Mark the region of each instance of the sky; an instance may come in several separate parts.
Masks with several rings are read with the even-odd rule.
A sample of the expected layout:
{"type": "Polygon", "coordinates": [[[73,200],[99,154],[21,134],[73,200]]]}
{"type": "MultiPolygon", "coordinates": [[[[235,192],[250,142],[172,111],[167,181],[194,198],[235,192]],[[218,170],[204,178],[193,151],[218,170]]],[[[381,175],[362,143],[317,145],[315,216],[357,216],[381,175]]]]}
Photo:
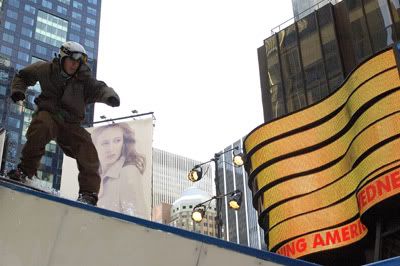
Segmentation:
{"type": "Polygon", "coordinates": [[[97,78],[104,81],[118,93],[121,99],[121,106],[115,109],[102,104],[96,104],[94,121],[99,121],[102,114],[111,119],[131,115],[131,110],[137,110],[141,113],[154,112],[155,120],[153,147],[196,160],[205,161],[211,159],[214,154],[246,135],[257,126],[263,123],[263,116],[257,50],[271,34],[271,29],[293,17],[291,0],[205,0],[201,1],[185,0],[136,0],[128,1],[102,0],[97,78]]]}

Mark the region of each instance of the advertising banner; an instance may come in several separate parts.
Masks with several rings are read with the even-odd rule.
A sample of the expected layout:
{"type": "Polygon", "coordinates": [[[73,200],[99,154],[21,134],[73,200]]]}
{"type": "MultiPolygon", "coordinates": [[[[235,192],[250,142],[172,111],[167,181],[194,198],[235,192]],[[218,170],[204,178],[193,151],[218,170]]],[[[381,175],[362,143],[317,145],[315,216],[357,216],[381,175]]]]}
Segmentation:
{"type": "MultiPolygon", "coordinates": [[[[97,150],[100,162],[100,167],[99,172],[101,179],[101,184],[97,206],[103,208],[130,215],[147,219],[151,219],[152,153],[152,146],[153,126],[152,119],[143,119],[126,122],[114,123],[87,129],[97,150]]],[[[69,198],[77,198],[79,189],[78,180],[78,172],[76,161],[70,157],[64,156],[60,192],[62,196],[69,198]]]]}
{"type": "Polygon", "coordinates": [[[249,186],[253,189],[254,197],[253,202],[260,214],[260,225],[265,229],[269,250],[294,258],[299,258],[310,254],[346,246],[361,240],[369,230],[363,223],[363,216],[373,207],[396,195],[400,195],[400,80],[393,49],[383,51],[359,65],[348,77],[339,89],[325,99],[304,109],[268,123],[261,125],[247,135],[244,145],[247,156],[247,168],[249,175],[249,186]]]}

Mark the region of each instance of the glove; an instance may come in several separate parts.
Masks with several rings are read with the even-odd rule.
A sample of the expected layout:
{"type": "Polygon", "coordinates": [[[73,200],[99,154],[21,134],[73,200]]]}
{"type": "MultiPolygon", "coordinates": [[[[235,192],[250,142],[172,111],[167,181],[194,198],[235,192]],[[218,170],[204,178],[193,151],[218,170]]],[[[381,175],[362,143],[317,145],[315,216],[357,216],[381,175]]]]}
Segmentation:
{"type": "Polygon", "coordinates": [[[21,101],[25,99],[25,94],[19,91],[15,91],[17,92],[13,92],[10,97],[11,97],[12,101],[15,103],[19,101],[21,101]]]}
{"type": "Polygon", "coordinates": [[[112,106],[113,107],[118,107],[120,105],[120,101],[119,98],[118,98],[114,96],[110,96],[112,97],[108,97],[107,100],[108,105],[112,106]]]}

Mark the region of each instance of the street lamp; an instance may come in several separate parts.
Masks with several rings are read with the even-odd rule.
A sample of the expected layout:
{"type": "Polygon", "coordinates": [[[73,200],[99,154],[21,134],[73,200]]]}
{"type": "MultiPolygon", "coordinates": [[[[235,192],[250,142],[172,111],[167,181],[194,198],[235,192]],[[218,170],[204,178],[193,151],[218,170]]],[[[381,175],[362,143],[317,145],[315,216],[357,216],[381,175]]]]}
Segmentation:
{"type": "Polygon", "coordinates": [[[216,153],[212,159],[203,163],[195,165],[189,172],[187,178],[192,182],[196,182],[202,179],[203,175],[202,170],[202,166],[211,162],[215,163],[216,172],[215,177],[218,177],[217,166],[218,161],[221,155],[222,155],[230,151],[234,151],[233,158],[232,157],[233,166],[237,167],[241,167],[244,163],[245,159],[243,153],[236,153],[235,150],[238,150],[238,146],[233,148],[219,153],[216,153]]]}
{"type": "Polygon", "coordinates": [[[196,165],[193,169],[189,171],[188,175],[188,179],[192,182],[196,182],[200,180],[201,179],[203,175],[202,173],[202,169],[200,165],[196,165]]]}
{"type": "Polygon", "coordinates": [[[234,166],[239,167],[244,165],[244,160],[245,162],[244,155],[242,152],[238,153],[237,154],[234,150],[233,155],[232,161],[234,165],[234,166]]]}
{"type": "MultiPolygon", "coordinates": [[[[229,203],[229,207],[235,210],[239,210],[240,208],[242,192],[240,190],[236,190],[225,194],[219,195],[214,196],[208,200],[200,203],[196,205],[193,209],[192,214],[192,220],[196,222],[196,223],[200,223],[204,217],[207,209],[205,203],[209,203],[213,200],[216,199],[220,199],[226,196],[230,196],[229,203]]],[[[219,232],[219,227],[218,230],[219,232]]]]}
{"type": "MultiPolygon", "coordinates": [[[[213,158],[206,162],[196,165],[192,169],[188,174],[188,179],[192,182],[196,182],[200,180],[204,176],[202,170],[202,166],[211,162],[215,162],[215,179],[214,179],[216,186],[216,192],[218,196],[221,193],[219,188],[219,184],[218,179],[219,181],[218,162],[219,158],[224,154],[228,152],[233,151],[233,159],[232,157],[233,164],[226,162],[225,163],[232,165],[236,167],[241,167],[244,163],[245,159],[243,153],[236,153],[240,148],[236,146],[232,148],[218,153],[215,153],[213,158]]],[[[217,197],[217,211],[216,223],[218,228],[217,233],[217,237],[220,238],[222,237],[222,228],[221,207],[222,209],[221,197],[217,197]]],[[[232,202],[232,205],[235,206],[234,202],[232,202]]],[[[241,200],[241,195],[239,200],[241,200]]],[[[240,206],[240,202],[238,205],[240,206]]]]}

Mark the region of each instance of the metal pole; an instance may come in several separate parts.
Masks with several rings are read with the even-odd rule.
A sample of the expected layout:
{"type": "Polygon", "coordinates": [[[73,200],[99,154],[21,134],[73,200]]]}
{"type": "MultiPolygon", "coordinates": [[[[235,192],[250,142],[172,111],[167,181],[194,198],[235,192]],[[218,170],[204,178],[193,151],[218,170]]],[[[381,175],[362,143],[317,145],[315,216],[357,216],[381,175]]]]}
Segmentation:
{"type": "Polygon", "coordinates": [[[110,119],[102,120],[93,122],[92,125],[93,126],[94,124],[101,123],[111,122],[119,120],[132,118],[148,115],[153,115],[153,120],[154,118],[154,112],[146,112],[148,113],[144,113],[133,115],[121,117],[110,119]]]}
{"type": "MultiPolygon", "coordinates": [[[[222,204],[221,202],[222,198],[218,198],[217,196],[216,201],[217,213],[216,217],[217,233],[217,237],[221,239],[222,237],[222,221],[221,214],[222,204]]],[[[218,166],[218,162],[220,155],[219,153],[216,153],[214,156],[213,160],[215,164],[215,181],[214,179],[216,186],[216,195],[220,195],[219,177],[218,166]]]]}

